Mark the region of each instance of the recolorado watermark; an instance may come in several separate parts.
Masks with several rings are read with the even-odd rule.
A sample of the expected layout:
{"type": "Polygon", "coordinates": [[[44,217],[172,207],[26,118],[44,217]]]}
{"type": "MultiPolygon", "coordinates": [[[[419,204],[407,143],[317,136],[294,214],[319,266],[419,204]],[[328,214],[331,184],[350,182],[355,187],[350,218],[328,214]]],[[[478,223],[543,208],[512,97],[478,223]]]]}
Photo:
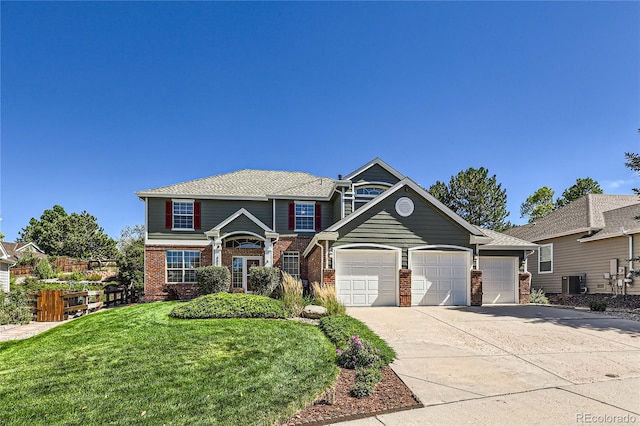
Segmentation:
{"type": "Polygon", "coordinates": [[[631,414],[623,415],[607,415],[605,414],[601,415],[590,413],[576,413],[576,423],[587,424],[633,424],[637,423],[637,417],[631,414]]]}

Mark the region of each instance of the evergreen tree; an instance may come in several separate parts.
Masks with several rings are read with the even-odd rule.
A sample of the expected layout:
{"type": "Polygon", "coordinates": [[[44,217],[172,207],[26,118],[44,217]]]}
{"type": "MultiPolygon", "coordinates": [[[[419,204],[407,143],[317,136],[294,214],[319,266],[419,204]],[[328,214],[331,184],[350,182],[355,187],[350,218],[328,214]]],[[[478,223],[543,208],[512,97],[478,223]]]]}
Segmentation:
{"type": "Polygon", "coordinates": [[[18,241],[25,242],[33,242],[46,253],[53,256],[65,256],[82,259],[107,259],[115,257],[117,253],[115,241],[105,234],[103,229],[98,224],[96,218],[85,211],[68,215],[62,206],[56,205],[51,209],[45,210],[39,220],[32,218],[27,226],[20,231],[18,241]]]}
{"type": "Polygon", "coordinates": [[[489,177],[487,168],[482,167],[478,169],[472,168],[459,172],[456,176],[452,176],[448,185],[438,181],[429,188],[429,192],[465,220],[475,225],[498,231],[503,230],[512,225],[504,221],[509,213],[506,207],[507,200],[506,191],[497,181],[496,176],[489,177]]]}

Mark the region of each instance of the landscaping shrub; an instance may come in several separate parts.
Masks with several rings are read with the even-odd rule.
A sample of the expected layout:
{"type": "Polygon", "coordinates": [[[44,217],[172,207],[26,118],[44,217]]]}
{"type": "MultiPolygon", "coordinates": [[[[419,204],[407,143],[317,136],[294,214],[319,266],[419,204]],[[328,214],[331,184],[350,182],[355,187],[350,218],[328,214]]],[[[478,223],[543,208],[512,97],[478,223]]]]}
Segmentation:
{"type": "Polygon", "coordinates": [[[532,289],[530,293],[530,303],[547,304],[549,304],[549,301],[544,292],[542,289],[532,289]]]}
{"type": "Polygon", "coordinates": [[[199,294],[204,295],[223,292],[228,292],[230,287],[231,278],[229,269],[227,267],[219,266],[204,266],[196,269],[196,279],[199,289],[199,294]]]}
{"type": "Polygon", "coordinates": [[[294,317],[300,316],[304,307],[303,288],[302,282],[284,271],[282,274],[282,281],[280,286],[280,290],[282,295],[282,301],[286,310],[294,317]]]}
{"type": "Polygon", "coordinates": [[[43,279],[49,279],[54,277],[55,275],[51,266],[47,258],[41,258],[39,262],[36,265],[34,269],[34,273],[38,278],[43,279]]]}
{"type": "Polygon", "coordinates": [[[170,316],[175,318],[186,319],[223,318],[286,318],[287,314],[282,301],[263,296],[250,294],[232,293],[222,293],[222,292],[198,297],[191,301],[177,306],[171,311],[170,316]]]}
{"type": "Polygon", "coordinates": [[[377,368],[358,368],[355,377],[356,382],[350,391],[352,396],[359,398],[369,397],[373,394],[377,383],[382,380],[382,376],[381,371],[377,368]]]}
{"type": "Polygon", "coordinates": [[[602,312],[606,311],[607,305],[607,303],[603,301],[591,301],[589,305],[591,311],[597,311],[602,312]]]}
{"type": "Polygon", "coordinates": [[[355,369],[381,368],[384,364],[380,355],[381,350],[372,346],[369,342],[357,335],[355,335],[350,338],[347,346],[344,350],[338,349],[336,351],[338,364],[345,368],[355,369]]]}
{"type": "Polygon", "coordinates": [[[315,298],[315,303],[326,308],[328,312],[328,315],[344,315],[346,311],[346,307],[338,300],[334,286],[323,286],[316,282],[312,284],[313,293],[315,298]]]}
{"type": "Polygon", "coordinates": [[[28,305],[29,300],[26,291],[15,290],[10,293],[5,293],[0,290],[0,325],[9,324],[26,324],[30,322],[32,318],[32,314],[28,305]]]}
{"type": "Polygon", "coordinates": [[[101,281],[102,279],[102,275],[97,273],[93,273],[86,276],[85,279],[88,281],[94,282],[101,281]]]}
{"type": "Polygon", "coordinates": [[[77,270],[75,270],[70,273],[62,273],[58,275],[58,279],[65,281],[82,281],[85,277],[83,273],[77,270]]]}
{"type": "Polygon", "coordinates": [[[259,295],[270,296],[280,283],[280,269],[276,267],[252,266],[249,270],[249,277],[248,277],[253,293],[259,295]]]}
{"type": "Polygon", "coordinates": [[[335,315],[321,318],[319,323],[320,327],[330,340],[340,349],[345,350],[352,336],[359,336],[369,342],[372,347],[380,350],[380,357],[385,365],[391,363],[396,355],[394,350],[383,340],[372,331],[362,322],[354,318],[347,315],[335,315]]]}

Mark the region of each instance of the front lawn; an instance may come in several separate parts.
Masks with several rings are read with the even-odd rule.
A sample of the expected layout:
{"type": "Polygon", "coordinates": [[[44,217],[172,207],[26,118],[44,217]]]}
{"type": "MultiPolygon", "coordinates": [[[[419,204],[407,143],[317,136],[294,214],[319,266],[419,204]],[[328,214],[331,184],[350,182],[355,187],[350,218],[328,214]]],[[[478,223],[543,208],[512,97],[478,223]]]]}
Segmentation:
{"type": "Polygon", "coordinates": [[[334,347],[317,327],[286,320],[240,319],[183,320],[168,318],[169,313],[176,303],[156,303],[109,310],[78,319],[26,340],[0,343],[0,425],[47,424],[118,425],[146,424],[161,425],[226,425],[271,424],[294,413],[332,383],[338,374],[334,359],[334,347]]]}

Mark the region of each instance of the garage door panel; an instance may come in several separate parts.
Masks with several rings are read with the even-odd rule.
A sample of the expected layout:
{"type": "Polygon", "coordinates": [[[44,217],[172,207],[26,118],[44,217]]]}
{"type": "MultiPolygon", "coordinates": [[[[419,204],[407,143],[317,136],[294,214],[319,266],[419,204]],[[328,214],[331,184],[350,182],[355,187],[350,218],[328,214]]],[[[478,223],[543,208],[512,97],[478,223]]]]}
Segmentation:
{"type": "Polygon", "coordinates": [[[336,253],[336,282],[338,298],[347,306],[377,306],[396,305],[397,274],[396,257],[395,252],[385,251],[360,251],[356,250],[346,251],[336,253]]]}
{"type": "Polygon", "coordinates": [[[413,252],[410,268],[412,272],[412,305],[467,305],[469,259],[469,255],[464,252],[425,252],[413,252]]]}
{"type": "Polygon", "coordinates": [[[518,262],[518,257],[492,257],[480,256],[480,268],[483,274],[483,304],[516,303],[517,266],[518,262]]]}

